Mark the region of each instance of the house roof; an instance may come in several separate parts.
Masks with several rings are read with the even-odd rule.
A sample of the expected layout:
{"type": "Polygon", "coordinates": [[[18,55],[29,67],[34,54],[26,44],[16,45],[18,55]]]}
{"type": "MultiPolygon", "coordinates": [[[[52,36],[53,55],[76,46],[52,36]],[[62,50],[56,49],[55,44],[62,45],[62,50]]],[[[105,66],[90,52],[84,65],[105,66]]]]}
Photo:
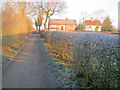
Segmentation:
{"type": "Polygon", "coordinates": [[[76,22],[76,20],[72,20],[67,18],[68,19],[49,19],[49,23],[48,21],[49,25],[77,25],[76,22]]]}
{"type": "Polygon", "coordinates": [[[85,20],[84,23],[86,25],[97,25],[101,26],[101,21],[99,20],[93,20],[93,23],[92,20],[85,20]]]}

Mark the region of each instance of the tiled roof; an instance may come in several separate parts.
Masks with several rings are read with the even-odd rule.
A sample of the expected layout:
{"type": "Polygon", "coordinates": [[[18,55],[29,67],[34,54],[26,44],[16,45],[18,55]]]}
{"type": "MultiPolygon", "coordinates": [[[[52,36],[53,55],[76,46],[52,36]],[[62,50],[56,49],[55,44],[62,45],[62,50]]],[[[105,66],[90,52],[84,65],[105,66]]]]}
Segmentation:
{"type": "Polygon", "coordinates": [[[101,25],[101,21],[99,20],[93,20],[93,23],[92,20],[85,20],[84,24],[87,25],[101,25]]]}
{"type": "Polygon", "coordinates": [[[76,22],[76,20],[66,19],[49,19],[49,23],[48,21],[49,25],[77,25],[76,22]]]}

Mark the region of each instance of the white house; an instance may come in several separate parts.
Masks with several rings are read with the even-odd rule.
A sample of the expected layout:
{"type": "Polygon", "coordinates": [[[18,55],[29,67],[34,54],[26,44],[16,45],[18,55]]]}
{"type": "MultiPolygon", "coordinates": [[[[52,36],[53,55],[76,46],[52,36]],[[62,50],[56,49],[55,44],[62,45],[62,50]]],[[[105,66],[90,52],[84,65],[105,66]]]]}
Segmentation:
{"type": "Polygon", "coordinates": [[[101,31],[101,21],[99,20],[93,20],[93,18],[90,19],[92,20],[84,20],[85,31],[101,31]]]}

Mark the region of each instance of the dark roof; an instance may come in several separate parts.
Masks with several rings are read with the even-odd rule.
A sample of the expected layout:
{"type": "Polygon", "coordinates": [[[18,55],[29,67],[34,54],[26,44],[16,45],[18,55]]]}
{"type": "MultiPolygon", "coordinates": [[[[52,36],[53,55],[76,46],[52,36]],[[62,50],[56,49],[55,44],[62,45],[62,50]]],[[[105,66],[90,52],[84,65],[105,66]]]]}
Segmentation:
{"type": "Polygon", "coordinates": [[[49,19],[49,23],[48,21],[49,25],[77,25],[76,22],[76,20],[66,19],[49,19]]]}
{"type": "Polygon", "coordinates": [[[92,20],[85,20],[84,24],[85,22],[85,25],[99,25],[100,26],[101,25],[101,21],[99,20],[93,20],[93,23],[92,20]]]}

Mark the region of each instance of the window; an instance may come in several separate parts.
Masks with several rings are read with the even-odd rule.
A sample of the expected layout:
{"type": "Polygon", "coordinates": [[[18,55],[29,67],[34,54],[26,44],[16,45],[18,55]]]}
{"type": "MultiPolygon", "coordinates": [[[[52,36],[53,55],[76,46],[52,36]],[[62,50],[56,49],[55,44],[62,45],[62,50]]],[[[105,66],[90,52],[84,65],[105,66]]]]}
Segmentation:
{"type": "Polygon", "coordinates": [[[52,28],[56,28],[56,25],[52,25],[52,28]]]}
{"type": "Polygon", "coordinates": [[[91,26],[87,26],[88,29],[91,29],[93,27],[91,26]]]}
{"type": "Polygon", "coordinates": [[[74,25],[69,26],[72,28],[74,28],[74,25]]]}

